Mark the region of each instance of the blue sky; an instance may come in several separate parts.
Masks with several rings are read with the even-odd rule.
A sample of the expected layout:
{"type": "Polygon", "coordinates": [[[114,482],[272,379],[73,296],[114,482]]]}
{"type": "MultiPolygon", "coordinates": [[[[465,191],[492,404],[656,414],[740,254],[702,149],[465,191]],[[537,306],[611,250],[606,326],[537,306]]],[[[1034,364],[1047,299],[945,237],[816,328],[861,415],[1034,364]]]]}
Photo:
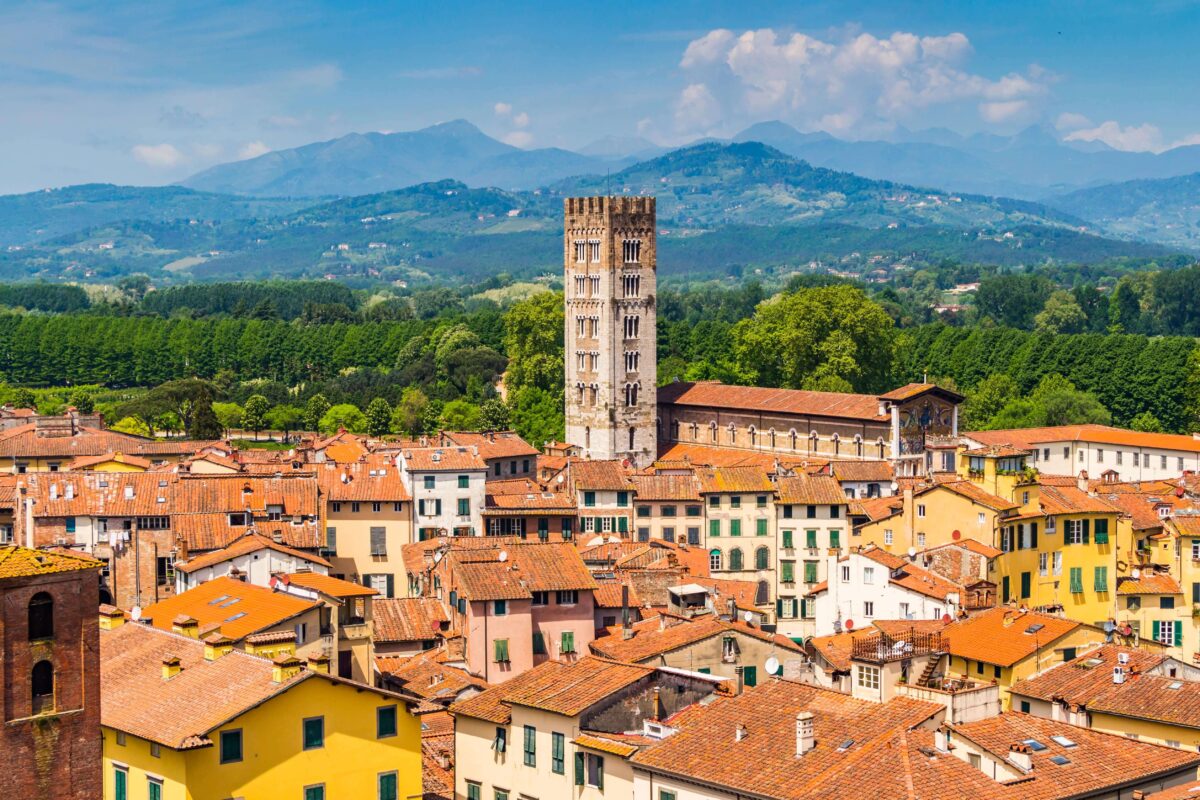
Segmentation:
{"type": "Polygon", "coordinates": [[[677,144],[705,135],[729,135],[758,120],[783,119],[804,130],[823,129],[847,138],[890,138],[902,130],[944,126],[957,131],[1011,133],[1033,123],[1050,125],[1064,138],[1101,141],[1123,150],[1156,150],[1200,140],[1200,108],[1193,54],[1200,29],[1200,3],[1172,0],[1121,3],[1044,0],[1040,2],[858,2],[689,2],[526,3],[522,2],[277,2],[29,3],[7,0],[0,4],[0,193],[94,181],[141,184],[168,183],[214,164],[361,130],[406,130],[460,117],[515,145],[580,147],[602,136],[641,136],[661,144],[677,144]]]}

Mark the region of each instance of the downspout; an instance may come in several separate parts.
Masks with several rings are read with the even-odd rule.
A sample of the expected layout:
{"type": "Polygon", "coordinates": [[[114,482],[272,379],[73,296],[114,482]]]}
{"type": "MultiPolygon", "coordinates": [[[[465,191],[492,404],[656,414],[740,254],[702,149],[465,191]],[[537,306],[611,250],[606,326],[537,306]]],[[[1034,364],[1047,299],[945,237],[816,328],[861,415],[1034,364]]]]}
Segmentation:
{"type": "Polygon", "coordinates": [[[489,673],[490,667],[490,662],[486,655],[488,640],[488,618],[487,601],[484,601],[484,631],[485,641],[484,646],[485,668],[485,682],[490,683],[490,677],[489,673]]]}

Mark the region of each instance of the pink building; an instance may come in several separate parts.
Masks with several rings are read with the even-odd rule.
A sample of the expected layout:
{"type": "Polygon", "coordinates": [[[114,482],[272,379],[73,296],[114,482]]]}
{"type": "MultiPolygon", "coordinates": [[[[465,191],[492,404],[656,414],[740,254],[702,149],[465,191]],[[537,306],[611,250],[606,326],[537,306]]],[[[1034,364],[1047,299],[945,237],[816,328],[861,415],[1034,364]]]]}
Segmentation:
{"type": "Polygon", "coordinates": [[[468,670],[489,683],[500,683],[548,660],[572,662],[587,652],[594,635],[595,582],[573,545],[561,543],[496,542],[494,546],[452,550],[444,560],[442,587],[451,607],[452,625],[464,635],[468,670]]]}

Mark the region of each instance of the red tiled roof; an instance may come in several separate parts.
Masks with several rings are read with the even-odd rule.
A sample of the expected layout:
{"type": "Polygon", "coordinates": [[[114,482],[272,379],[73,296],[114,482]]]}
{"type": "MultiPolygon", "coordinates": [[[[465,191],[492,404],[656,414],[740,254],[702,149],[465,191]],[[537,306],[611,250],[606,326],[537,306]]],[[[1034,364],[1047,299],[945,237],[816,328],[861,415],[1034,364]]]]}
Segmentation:
{"type": "Polygon", "coordinates": [[[1007,511],[1019,508],[1020,505],[986,491],[974,483],[968,480],[954,480],[937,483],[920,493],[922,494],[939,489],[945,489],[968,499],[977,504],[998,512],[1007,511]]]}
{"type": "Polygon", "coordinates": [[[1140,432],[1108,426],[1091,424],[1050,427],[981,431],[966,433],[965,437],[986,444],[1007,444],[1024,449],[1036,449],[1034,445],[1066,441],[1077,441],[1114,446],[1200,452],[1200,439],[1185,435],[1140,432]]]}
{"type": "Polygon", "coordinates": [[[890,462],[862,460],[864,461],[836,461],[830,462],[830,469],[834,477],[841,482],[871,482],[888,483],[894,479],[894,471],[890,462]]]}
{"type": "Polygon", "coordinates": [[[887,415],[879,415],[879,397],[869,395],[728,385],[717,382],[685,382],[679,381],[658,388],[658,403],[714,408],[719,408],[850,419],[872,422],[887,419],[887,415]]]}
{"type": "Polygon", "coordinates": [[[1039,494],[1039,501],[1042,511],[1049,515],[1084,513],[1103,513],[1118,514],[1122,512],[1120,508],[1073,485],[1052,485],[1041,482],[1039,494]]]}
{"type": "Polygon", "coordinates": [[[154,440],[105,429],[80,427],[73,436],[39,436],[34,423],[13,428],[0,434],[0,457],[37,457],[41,458],[91,456],[117,452],[137,456],[179,456],[192,453],[213,443],[199,440],[154,440]]]}
{"type": "Polygon", "coordinates": [[[568,481],[575,490],[621,491],[631,491],[635,488],[626,469],[617,460],[590,460],[571,458],[568,462],[568,481]]]}
{"type": "Polygon", "coordinates": [[[711,615],[687,619],[671,617],[674,622],[663,629],[661,620],[656,618],[638,623],[632,626],[634,634],[632,638],[609,636],[594,640],[591,644],[592,651],[600,656],[620,661],[637,663],[696,643],[716,636],[737,633],[772,643],[784,649],[800,651],[796,645],[784,637],[768,633],[741,623],[730,623],[711,615]]]}
{"type": "Polygon", "coordinates": [[[33,577],[48,574],[89,569],[98,569],[103,566],[102,562],[82,553],[77,554],[58,551],[32,549],[15,545],[0,546],[0,579],[33,577]]]}
{"type": "Polygon", "coordinates": [[[442,436],[451,444],[462,446],[475,446],[481,458],[489,461],[494,459],[532,457],[539,455],[539,451],[513,431],[501,431],[490,433],[466,432],[443,432],[442,436]]]}
{"type": "Polygon", "coordinates": [[[1117,595],[1167,594],[1176,595],[1182,594],[1182,589],[1177,580],[1167,573],[1142,568],[1137,578],[1131,577],[1118,577],[1117,582],[1117,595]]]}
{"type": "Polygon", "coordinates": [[[374,638],[376,642],[400,642],[425,641],[437,638],[438,633],[450,619],[449,613],[438,598],[412,598],[381,598],[373,601],[374,638]]]}
{"type": "Polygon", "coordinates": [[[278,580],[285,585],[294,585],[317,592],[333,598],[342,599],[356,597],[372,597],[379,594],[379,591],[373,588],[341,579],[325,574],[313,572],[294,572],[277,576],[278,580]]]}
{"type": "Polygon", "coordinates": [[[226,577],[221,577],[200,584],[194,588],[146,607],[143,611],[143,618],[150,620],[154,627],[167,631],[172,630],[174,620],[181,615],[196,619],[201,629],[219,625],[221,633],[237,641],[249,635],[280,624],[319,606],[319,602],[306,600],[287,594],[226,577]]]}
{"type": "Polygon", "coordinates": [[[656,475],[634,475],[631,479],[635,487],[636,499],[644,501],[701,501],[696,480],[692,474],[681,475],[665,474],[656,475]]]}
{"type": "Polygon", "coordinates": [[[823,475],[812,475],[805,473],[799,473],[793,476],[779,477],[775,482],[778,498],[777,502],[781,504],[826,504],[833,505],[846,504],[848,501],[837,480],[831,476],[823,475]]]}
{"type": "Polygon", "coordinates": [[[405,449],[401,455],[405,469],[410,472],[486,471],[487,465],[474,448],[455,446],[405,449]]]}
{"type": "Polygon", "coordinates": [[[399,468],[390,459],[368,456],[364,460],[341,464],[329,462],[317,466],[317,474],[321,490],[327,500],[343,502],[363,501],[402,502],[412,500],[404,485],[399,468]]]}
{"type": "Polygon", "coordinates": [[[1019,613],[1010,608],[1000,607],[981,612],[969,618],[955,622],[944,629],[943,634],[950,654],[957,657],[1003,666],[1010,666],[1040,649],[1053,648],[1054,642],[1079,628],[1081,623],[1071,620],[1035,612],[1019,613]],[[1030,626],[1043,626],[1034,632],[1030,626]]]}
{"type": "Polygon", "coordinates": [[[701,494],[716,493],[774,493],[774,487],[765,471],[759,467],[734,467],[698,468],[696,472],[701,494]]]}
{"type": "Polygon", "coordinates": [[[177,564],[175,568],[184,573],[190,573],[202,568],[218,564],[239,556],[265,549],[302,559],[328,568],[332,566],[328,561],[314,554],[300,551],[275,542],[266,536],[247,532],[242,535],[223,548],[211,551],[192,559],[177,564]]]}

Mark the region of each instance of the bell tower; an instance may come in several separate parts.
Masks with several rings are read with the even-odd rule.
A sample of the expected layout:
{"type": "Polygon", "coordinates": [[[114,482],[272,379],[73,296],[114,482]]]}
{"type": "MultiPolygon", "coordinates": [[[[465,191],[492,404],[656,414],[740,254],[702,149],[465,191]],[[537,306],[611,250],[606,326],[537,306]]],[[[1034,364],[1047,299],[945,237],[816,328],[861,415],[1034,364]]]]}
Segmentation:
{"type": "Polygon", "coordinates": [[[583,197],[564,200],[565,396],[566,440],[592,459],[627,459],[639,467],[649,464],[657,457],[656,342],[656,218],[654,197],[583,197]]]}

